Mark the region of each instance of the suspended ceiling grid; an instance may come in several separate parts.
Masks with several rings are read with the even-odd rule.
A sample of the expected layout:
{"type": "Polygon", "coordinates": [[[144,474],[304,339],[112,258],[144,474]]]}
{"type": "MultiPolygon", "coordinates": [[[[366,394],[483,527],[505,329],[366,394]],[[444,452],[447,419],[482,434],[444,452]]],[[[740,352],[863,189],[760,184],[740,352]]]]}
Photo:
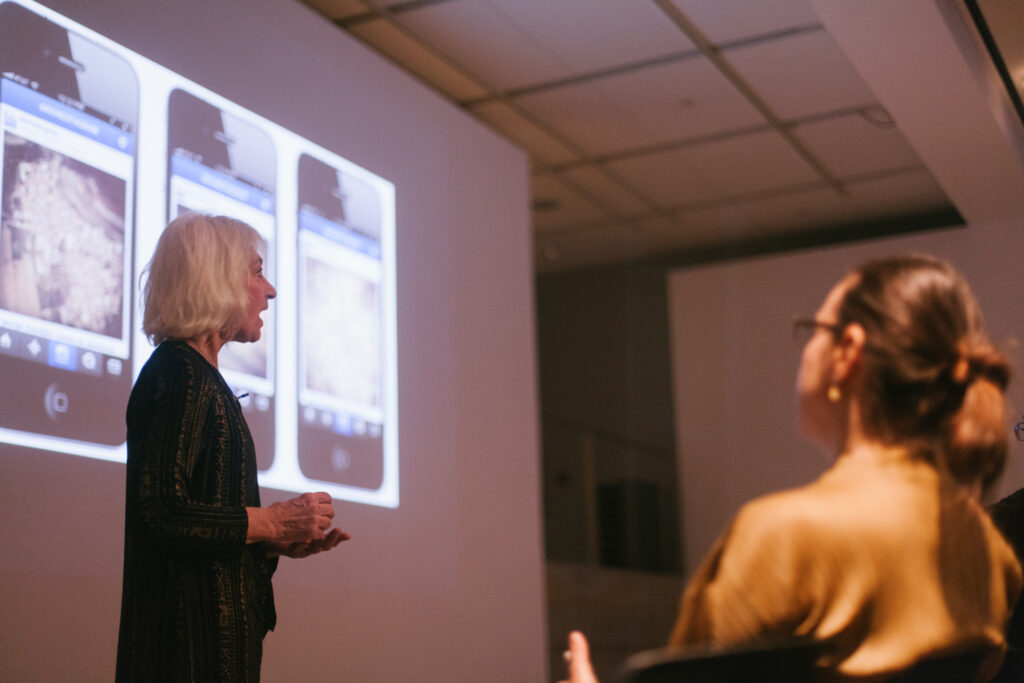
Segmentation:
{"type": "Polygon", "coordinates": [[[540,272],[647,259],[711,258],[756,249],[959,223],[957,211],[908,142],[804,0],[302,0],[306,4],[523,148],[531,159],[535,264],[540,272]]]}

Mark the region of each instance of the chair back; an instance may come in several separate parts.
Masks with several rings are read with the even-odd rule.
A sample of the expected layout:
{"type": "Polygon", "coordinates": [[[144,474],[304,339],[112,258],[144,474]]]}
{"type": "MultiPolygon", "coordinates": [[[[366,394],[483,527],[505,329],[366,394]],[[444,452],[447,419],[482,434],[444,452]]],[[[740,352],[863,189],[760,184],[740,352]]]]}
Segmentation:
{"type": "Polygon", "coordinates": [[[815,664],[828,649],[825,644],[807,639],[787,639],[783,641],[768,641],[740,647],[691,649],[684,650],[672,649],[651,650],[635,654],[627,660],[617,680],[618,683],[741,683],[745,682],[770,683],[815,683],[820,680],[821,670],[815,664]]]}
{"type": "MultiPolygon", "coordinates": [[[[979,648],[939,655],[924,659],[889,679],[889,683],[980,683],[978,676],[985,662],[993,652],[991,645],[979,648]]],[[[986,682],[991,674],[985,677],[986,682]]]]}

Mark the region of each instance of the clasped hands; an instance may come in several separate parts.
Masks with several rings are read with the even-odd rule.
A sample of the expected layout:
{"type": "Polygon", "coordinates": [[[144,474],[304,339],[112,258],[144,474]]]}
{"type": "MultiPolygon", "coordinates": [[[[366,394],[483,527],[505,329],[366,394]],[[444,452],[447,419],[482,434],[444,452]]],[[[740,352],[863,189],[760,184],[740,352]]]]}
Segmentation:
{"type": "Polygon", "coordinates": [[[248,508],[249,520],[249,532],[247,540],[251,542],[262,541],[269,555],[282,555],[293,558],[302,558],[332,549],[352,536],[338,528],[331,528],[334,512],[331,497],[325,492],[303,494],[287,501],[274,503],[266,508],[248,508]]]}

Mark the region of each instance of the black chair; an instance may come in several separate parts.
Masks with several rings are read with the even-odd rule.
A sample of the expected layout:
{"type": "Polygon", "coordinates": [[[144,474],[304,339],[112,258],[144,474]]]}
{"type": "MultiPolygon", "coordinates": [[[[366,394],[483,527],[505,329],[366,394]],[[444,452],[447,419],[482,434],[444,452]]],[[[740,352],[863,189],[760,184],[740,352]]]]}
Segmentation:
{"type": "Polygon", "coordinates": [[[985,661],[994,652],[990,646],[934,656],[920,661],[906,670],[895,674],[887,683],[975,683],[978,679],[978,674],[985,661]]]}
{"type": "Polygon", "coordinates": [[[1011,646],[1007,650],[1002,667],[998,674],[993,678],[991,683],[1021,683],[1024,679],[1024,649],[1011,646]]]}
{"type": "MultiPolygon", "coordinates": [[[[818,661],[831,650],[828,643],[806,639],[788,639],[780,641],[768,641],[740,647],[677,650],[663,649],[645,651],[629,658],[616,681],[623,683],[827,683],[835,678],[834,670],[816,665],[818,661]]],[[[924,659],[907,669],[884,677],[887,683],[975,683],[982,664],[991,653],[990,647],[944,654],[924,659]]],[[[1024,679],[1012,679],[1016,683],[1023,683],[1024,679]]]]}
{"type": "Polygon", "coordinates": [[[788,639],[781,641],[765,641],[740,647],[648,650],[632,656],[626,662],[616,683],[740,683],[745,682],[770,683],[819,683],[824,671],[815,664],[828,650],[828,644],[807,639],[788,639]]]}

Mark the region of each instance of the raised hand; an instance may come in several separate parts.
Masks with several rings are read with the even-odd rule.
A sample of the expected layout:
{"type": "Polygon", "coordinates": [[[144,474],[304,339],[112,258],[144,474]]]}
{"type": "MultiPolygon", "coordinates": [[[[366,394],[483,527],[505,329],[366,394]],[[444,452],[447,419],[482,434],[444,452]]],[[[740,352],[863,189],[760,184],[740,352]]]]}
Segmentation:
{"type": "Polygon", "coordinates": [[[569,648],[566,652],[569,678],[559,683],[599,683],[593,670],[590,659],[588,642],[583,634],[578,631],[574,631],[569,634],[568,642],[569,648]]]}

